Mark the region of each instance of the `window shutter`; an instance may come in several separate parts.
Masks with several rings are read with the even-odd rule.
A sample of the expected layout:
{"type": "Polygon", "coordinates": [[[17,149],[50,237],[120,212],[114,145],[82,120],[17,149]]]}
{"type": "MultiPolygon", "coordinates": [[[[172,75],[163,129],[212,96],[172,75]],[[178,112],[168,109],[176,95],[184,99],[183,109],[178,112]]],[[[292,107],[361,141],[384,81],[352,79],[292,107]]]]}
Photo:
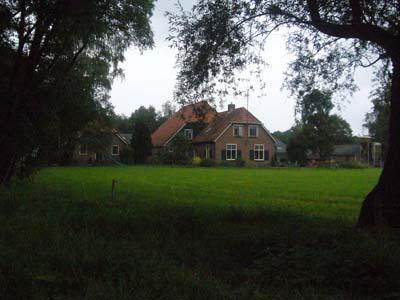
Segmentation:
{"type": "Polygon", "coordinates": [[[226,150],[224,149],[222,150],[221,151],[221,160],[226,160],[226,150]]]}
{"type": "Polygon", "coordinates": [[[237,150],[237,159],[240,159],[242,157],[241,152],[241,150],[237,150]]]}
{"type": "Polygon", "coordinates": [[[270,151],[266,150],[264,152],[264,160],[269,160],[269,152],[270,151]]]}
{"type": "Polygon", "coordinates": [[[249,156],[250,160],[254,160],[254,150],[250,150],[249,152],[249,156]]]}
{"type": "Polygon", "coordinates": [[[210,149],[209,152],[209,158],[212,159],[213,158],[212,153],[212,149],[210,149]]]}

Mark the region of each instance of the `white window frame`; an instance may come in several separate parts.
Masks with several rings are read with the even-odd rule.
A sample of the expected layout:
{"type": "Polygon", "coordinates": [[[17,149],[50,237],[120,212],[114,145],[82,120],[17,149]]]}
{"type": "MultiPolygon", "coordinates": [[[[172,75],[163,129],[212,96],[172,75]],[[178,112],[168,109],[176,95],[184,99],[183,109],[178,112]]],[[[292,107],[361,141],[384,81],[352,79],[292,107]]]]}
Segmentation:
{"type": "Polygon", "coordinates": [[[264,161],[265,159],[264,153],[265,149],[264,144],[254,144],[254,149],[253,147],[254,155],[254,160],[259,161],[264,161]],[[260,158],[260,151],[262,154],[261,153],[262,158],[260,158]],[[256,157],[256,152],[258,157],[257,159],[256,157]],[[257,148],[259,149],[256,149],[257,148]]]}
{"type": "Polygon", "coordinates": [[[259,125],[249,125],[248,128],[248,136],[251,137],[258,137],[259,135],[259,125]],[[250,133],[252,128],[255,128],[256,130],[256,135],[251,135],[250,133]]]}
{"type": "Polygon", "coordinates": [[[232,135],[235,137],[243,137],[243,125],[237,124],[235,124],[231,127],[233,127],[233,130],[232,135]],[[239,134],[237,135],[235,135],[235,129],[238,128],[239,132],[239,134]]]}
{"type": "Polygon", "coordinates": [[[82,150],[82,146],[84,146],[80,144],[79,147],[79,154],[80,156],[84,156],[88,155],[88,151],[87,146],[86,144],[85,151],[85,152],[80,151],[82,150]]]}
{"type": "Polygon", "coordinates": [[[226,144],[226,151],[225,155],[226,160],[236,160],[237,158],[237,144],[226,144]],[[228,149],[228,145],[231,148],[234,146],[234,149],[229,149],[228,149]],[[230,152],[230,158],[228,158],[228,151],[230,152]],[[233,158],[233,154],[234,152],[234,156],[233,158]]]}
{"type": "Polygon", "coordinates": [[[120,149],[119,145],[112,145],[111,148],[111,155],[114,156],[119,156],[120,154],[120,149]],[[117,147],[118,150],[117,153],[116,155],[113,150],[114,150],[114,147],[117,147]]]}
{"type": "Polygon", "coordinates": [[[194,139],[193,138],[193,129],[187,129],[189,128],[185,129],[184,130],[184,134],[185,138],[189,139],[190,140],[194,139]]]}

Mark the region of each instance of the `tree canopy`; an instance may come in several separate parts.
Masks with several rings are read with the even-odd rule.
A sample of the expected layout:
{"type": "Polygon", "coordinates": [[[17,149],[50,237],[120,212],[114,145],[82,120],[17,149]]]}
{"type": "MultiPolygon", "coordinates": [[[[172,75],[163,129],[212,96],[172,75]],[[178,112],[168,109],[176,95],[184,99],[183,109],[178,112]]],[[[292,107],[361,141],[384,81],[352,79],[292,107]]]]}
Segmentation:
{"type": "Polygon", "coordinates": [[[300,121],[302,134],[305,140],[303,142],[307,147],[310,150],[321,159],[329,159],[332,153],[335,144],[344,144],[352,141],[352,131],[348,123],[339,116],[337,115],[332,115],[331,112],[334,106],[331,99],[331,92],[327,91],[312,90],[312,91],[304,96],[298,108],[301,119],[300,121]]]}
{"type": "Polygon", "coordinates": [[[45,136],[49,139],[57,139],[49,128],[58,128],[53,132],[64,136],[60,131],[76,130],[75,126],[82,127],[94,118],[93,114],[108,107],[108,94],[113,78],[121,74],[119,64],[124,58],[124,51],[133,44],[143,50],[153,46],[152,33],[149,20],[153,7],[153,0],[122,0],[116,1],[98,0],[71,1],[67,0],[47,1],[17,0],[19,1],[0,1],[0,54],[1,58],[0,85],[1,108],[0,113],[0,143],[7,146],[0,155],[0,183],[9,181],[19,161],[29,156],[33,149],[43,146],[44,141],[40,138],[45,136]]]}

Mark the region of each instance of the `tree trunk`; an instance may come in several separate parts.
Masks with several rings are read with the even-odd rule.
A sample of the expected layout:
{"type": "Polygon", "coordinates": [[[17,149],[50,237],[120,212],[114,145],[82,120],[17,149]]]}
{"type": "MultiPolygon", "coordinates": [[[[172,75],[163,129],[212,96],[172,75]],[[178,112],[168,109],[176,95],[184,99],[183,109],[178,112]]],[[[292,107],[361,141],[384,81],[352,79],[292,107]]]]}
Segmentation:
{"type": "Polygon", "coordinates": [[[390,102],[389,136],[388,141],[388,150],[383,170],[378,182],[372,191],[368,194],[363,203],[358,222],[358,227],[368,227],[385,225],[393,227],[400,227],[400,58],[392,59],[393,65],[393,73],[390,102]]]}

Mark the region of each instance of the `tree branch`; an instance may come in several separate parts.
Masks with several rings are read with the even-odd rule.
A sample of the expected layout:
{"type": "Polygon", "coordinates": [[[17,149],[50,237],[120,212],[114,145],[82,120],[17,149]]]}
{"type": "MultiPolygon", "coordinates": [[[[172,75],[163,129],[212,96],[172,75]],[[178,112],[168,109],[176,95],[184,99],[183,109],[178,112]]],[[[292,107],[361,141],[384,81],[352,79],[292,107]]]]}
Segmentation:
{"type": "Polygon", "coordinates": [[[396,49],[396,43],[399,42],[399,38],[391,34],[382,28],[374,25],[366,24],[339,25],[327,22],[321,19],[319,9],[318,0],[307,0],[308,9],[311,19],[311,25],[323,33],[333,36],[343,38],[354,38],[366,41],[370,41],[382,47],[390,56],[395,55],[396,49]]]}

